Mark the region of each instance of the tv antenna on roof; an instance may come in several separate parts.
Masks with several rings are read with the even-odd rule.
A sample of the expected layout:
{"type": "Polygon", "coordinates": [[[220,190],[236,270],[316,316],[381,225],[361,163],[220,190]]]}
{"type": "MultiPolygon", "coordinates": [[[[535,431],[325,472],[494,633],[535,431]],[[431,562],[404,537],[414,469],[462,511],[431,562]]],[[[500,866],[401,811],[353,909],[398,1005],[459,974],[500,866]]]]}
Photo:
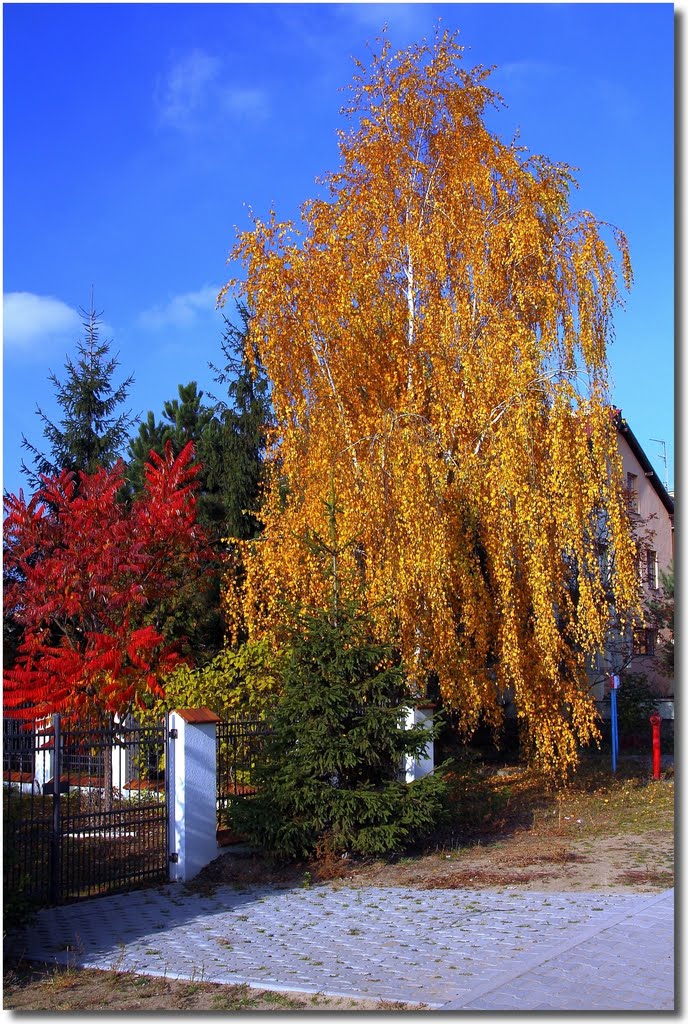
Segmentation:
{"type": "Polygon", "coordinates": [[[665,479],[665,489],[669,491],[668,474],[668,464],[666,446],[666,442],[663,440],[650,438],[650,440],[662,446],[662,455],[659,456],[664,463],[664,467],[665,471],[664,475],[665,479]]]}

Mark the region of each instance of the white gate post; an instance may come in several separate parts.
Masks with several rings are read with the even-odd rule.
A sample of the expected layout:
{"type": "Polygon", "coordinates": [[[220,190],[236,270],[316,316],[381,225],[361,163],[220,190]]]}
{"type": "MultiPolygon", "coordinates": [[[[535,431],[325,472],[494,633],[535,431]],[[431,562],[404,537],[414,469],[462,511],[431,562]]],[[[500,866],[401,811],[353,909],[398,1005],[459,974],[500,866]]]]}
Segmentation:
{"type": "MultiPolygon", "coordinates": [[[[424,755],[417,759],[407,756],[404,767],[406,783],[409,783],[433,772],[434,768],[434,743],[431,735],[429,735],[424,755]]],[[[406,712],[405,727],[410,728],[421,723],[429,732],[432,728],[433,720],[434,704],[429,703],[408,708],[406,712]]]]}
{"type": "MultiPolygon", "coordinates": [[[[125,784],[130,781],[130,765],[131,755],[129,746],[117,742],[117,727],[126,727],[128,721],[115,714],[113,718],[113,740],[110,754],[112,765],[112,782],[113,790],[118,792],[120,796],[125,795],[125,784]]],[[[104,756],[108,756],[106,746],[104,756]]]]}
{"type": "Polygon", "coordinates": [[[35,756],[34,771],[34,777],[41,793],[45,785],[53,776],[54,750],[54,738],[52,734],[51,719],[47,717],[36,721],[34,731],[34,752],[35,756]]]}
{"type": "Polygon", "coordinates": [[[219,717],[206,708],[176,710],[169,715],[170,736],[168,749],[170,868],[170,881],[188,881],[217,856],[216,742],[216,727],[219,717]]]}

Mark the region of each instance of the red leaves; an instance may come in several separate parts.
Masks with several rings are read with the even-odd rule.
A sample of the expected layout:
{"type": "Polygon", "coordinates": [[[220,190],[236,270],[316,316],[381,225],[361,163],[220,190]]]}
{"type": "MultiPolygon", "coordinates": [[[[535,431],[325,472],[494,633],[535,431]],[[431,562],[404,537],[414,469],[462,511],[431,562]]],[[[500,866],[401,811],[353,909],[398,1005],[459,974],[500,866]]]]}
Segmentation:
{"type": "Polygon", "coordinates": [[[26,502],[23,493],[7,496],[4,530],[5,583],[4,608],[25,630],[16,665],[5,673],[5,705],[10,708],[30,702],[36,713],[93,708],[120,713],[147,690],[160,694],[162,679],[181,659],[160,631],[160,603],[179,596],[190,582],[197,587],[209,554],[203,532],[195,520],[194,482],[200,466],[193,464],[193,447],[189,443],[176,459],[169,444],[163,458],[152,452],[143,495],[128,504],[122,492],[124,466],[121,462],[110,471],[101,468],[92,475],[63,473],[54,478],[44,478],[42,488],[26,502]]]}

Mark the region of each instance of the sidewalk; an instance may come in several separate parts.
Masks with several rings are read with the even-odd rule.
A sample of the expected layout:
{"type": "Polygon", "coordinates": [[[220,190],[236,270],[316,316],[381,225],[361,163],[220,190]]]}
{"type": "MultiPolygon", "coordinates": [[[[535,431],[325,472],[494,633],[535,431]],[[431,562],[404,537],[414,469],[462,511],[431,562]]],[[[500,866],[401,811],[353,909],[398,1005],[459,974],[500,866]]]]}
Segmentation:
{"type": "Polygon", "coordinates": [[[258,887],[240,890],[222,886],[211,895],[194,894],[177,884],[43,910],[32,928],[9,939],[5,953],[53,963],[128,971],[178,978],[246,984],[267,989],[423,1003],[436,1010],[673,1010],[673,889],[659,894],[533,893],[511,888],[500,890],[422,890],[320,886],[298,889],[258,887]]]}

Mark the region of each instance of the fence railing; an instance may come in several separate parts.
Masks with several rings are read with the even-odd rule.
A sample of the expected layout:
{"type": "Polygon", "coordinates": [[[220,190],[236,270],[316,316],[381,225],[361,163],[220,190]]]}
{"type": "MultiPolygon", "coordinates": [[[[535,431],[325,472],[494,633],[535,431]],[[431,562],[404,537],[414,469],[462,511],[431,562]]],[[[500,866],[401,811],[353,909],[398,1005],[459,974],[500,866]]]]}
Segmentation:
{"type": "Polygon", "coordinates": [[[218,829],[231,829],[231,811],[232,803],[236,798],[244,799],[252,797],[256,791],[256,768],[260,760],[266,739],[270,731],[268,725],[260,719],[248,717],[241,717],[234,720],[217,722],[217,770],[216,774],[218,819],[218,829]]]}
{"type": "MultiPolygon", "coordinates": [[[[57,714],[37,725],[5,720],[3,727],[4,874],[5,892],[21,891],[41,902],[65,900],[138,886],[147,882],[191,879],[218,855],[218,846],[242,837],[233,834],[232,810],[238,800],[250,799],[256,794],[257,772],[270,731],[266,722],[252,717],[222,722],[207,708],[174,710],[164,723],[146,727],[129,722],[86,726],[62,721],[57,714]]],[[[432,739],[424,758],[408,759],[402,769],[408,783],[433,770],[432,739]]],[[[408,723],[431,723],[432,709],[417,708],[409,713],[408,723]]]]}

